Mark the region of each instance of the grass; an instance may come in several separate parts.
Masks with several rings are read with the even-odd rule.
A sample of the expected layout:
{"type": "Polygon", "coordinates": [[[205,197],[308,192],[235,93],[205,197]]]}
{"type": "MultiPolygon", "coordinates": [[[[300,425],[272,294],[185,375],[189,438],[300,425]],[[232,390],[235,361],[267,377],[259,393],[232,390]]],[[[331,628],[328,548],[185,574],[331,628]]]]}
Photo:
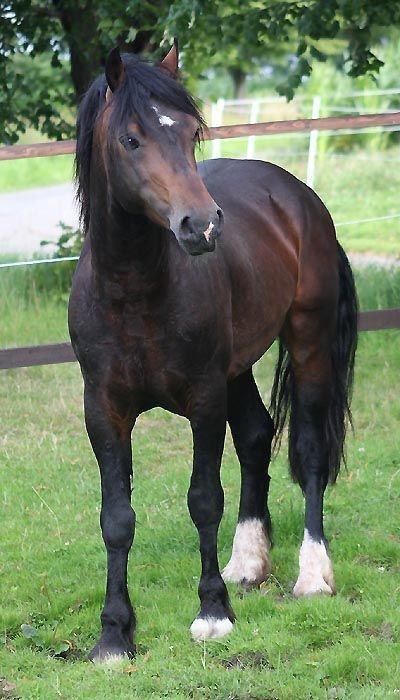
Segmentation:
{"type": "MultiPolygon", "coordinates": [[[[197,609],[196,591],[199,569],[196,534],[186,511],[186,492],[190,471],[191,445],[187,423],[157,409],[141,418],[134,436],[136,483],[134,498],[138,521],[137,536],[130,563],[130,587],[139,619],[137,660],[117,671],[100,671],[81,660],[96,637],[103,592],[105,557],[98,527],[99,486],[96,466],[84,433],[81,406],[81,381],[77,365],[2,372],[0,386],[3,414],[1,488],[2,495],[1,632],[0,673],[15,684],[20,698],[163,698],[327,698],[386,698],[399,687],[400,615],[395,602],[399,592],[400,535],[397,514],[400,442],[397,436],[400,413],[396,385],[399,357],[399,333],[380,333],[361,338],[354,410],[358,433],[349,442],[349,467],[326,499],[326,525],[336,569],[338,596],[331,600],[293,600],[290,591],[296,576],[298,548],[302,529],[302,501],[298,488],[290,483],[283,453],[272,467],[271,507],[276,544],[273,554],[274,575],[261,590],[242,597],[233,587],[230,594],[239,621],[230,639],[198,646],[189,640],[188,627],[197,609]],[[21,633],[22,623],[37,633],[28,638],[21,633]],[[55,652],[66,654],[69,660],[55,659],[55,652]]],[[[226,496],[226,511],[220,534],[220,557],[222,564],[229,558],[238,494],[238,469],[229,439],[224,460],[223,477],[226,496]]],[[[258,368],[258,379],[264,394],[268,390],[272,364],[267,358],[258,368]]]]}
{"type": "Polygon", "coordinates": [[[0,192],[9,192],[44,186],[62,184],[71,182],[73,174],[73,156],[67,155],[62,156],[21,159],[10,161],[0,161],[0,192]]]}
{"type": "MultiPolygon", "coordinates": [[[[83,428],[81,376],[77,365],[11,370],[0,373],[0,407],[2,422],[0,461],[0,484],[2,523],[0,573],[0,675],[16,686],[15,695],[24,700],[147,698],[211,700],[283,700],[341,698],[362,700],[393,697],[400,691],[400,614],[399,610],[400,538],[398,503],[400,474],[399,332],[364,333],[360,338],[353,409],[357,433],[348,440],[348,467],[326,497],[326,528],[335,568],[338,593],[337,598],[295,601],[290,594],[297,572],[297,556],[302,534],[303,503],[299,490],[288,477],[284,446],[271,468],[272,482],[270,503],[274,526],[273,575],[260,591],[242,595],[233,586],[229,589],[238,621],[231,636],[218,642],[193,644],[187,630],[198,608],[196,591],[199,572],[197,537],[186,510],[186,492],[190,475],[191,441],[187,422],[158,409],[141,416],[134,434],[136,537],[129,568],[130,589],[139,620],[137,658],[114,671],[95,668],[82,660],[98,634],[104,584],[105,556],[98,525],[100,499],[97,468],[83,428]]],[[[12,309],[19,294],[8,294],[0,293],[4,341],[22,343],[21,337],[12,333],[13,318],[26,342],[65,339],[65,311],[62,305],[48,298],[44,318],[31,313],[44,301],[34,294],[12,309]]],[[[234,530],[239,488],[238,467],[229,436],[222,471],[227,506],[220,532],[220,564],[228,560],[234,530]]],[[[359,276],[360,294],[368,305],[400,299],[399,278],[395,274],[389,285],[370,276],[359,276]]],[[[273,352],[257,365],[257,380],[267,401],[275,357],[273,352]]]]}

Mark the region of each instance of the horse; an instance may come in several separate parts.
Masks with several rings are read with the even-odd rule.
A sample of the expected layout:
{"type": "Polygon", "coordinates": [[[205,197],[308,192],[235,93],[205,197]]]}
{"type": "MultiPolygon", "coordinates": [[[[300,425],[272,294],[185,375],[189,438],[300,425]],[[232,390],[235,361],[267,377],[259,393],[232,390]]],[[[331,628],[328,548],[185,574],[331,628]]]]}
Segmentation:
{"type": "Polygon", "coordinates": [[[132,476],[131,434],[138,415],[157,406],[189,419],[193,438],[193,468],[188,491],[188,508],[199,537],[201,573],[198,591],[201,606],[190,628],[193,640],[219,639],[231,631],[235,620],[226,585],[228,581],[248,587],[257,586],[270,575],[271,521],[267,503],[271,453],[289,416],[289,459],[291,474],[305,497],[304,534],[299,553],[299,574],[293,590],[295,597],[335,593],[334,576],[323,527],[323,498],[328,482],[335,482],[344,453],[344,440],[350,417],[350,405],[357,334],[357,299],[350,265],[336,238],[333,221],[317,194],[281,167],[258,160],[215,159],[196,164],[195,149],[206,127],[195,101],[181,83],[178,74],[177,42],[157,65],[113,48],[106,61],[104,74],[96,79],[82,100],[77,119],[76,182],[85,241],[73,280],[69,306],[70,338],[83,375],[85,420],[88,436],[100,469],[102,501],[100,523],[107,554],[107,581],[100,636],[88,658],[98,662],[134,655],[136,619],[127,588],[127,562],[135,531],[135,514],[131,506],[132,476]],[[217,535],[225,501],[219,472],[228,423],[241,469],[240,505],[230,560],[221,573],[217,553],[217,535]],[[279,350],[269,410],[264,406],[251,368],[277,339],[279,350]]]}

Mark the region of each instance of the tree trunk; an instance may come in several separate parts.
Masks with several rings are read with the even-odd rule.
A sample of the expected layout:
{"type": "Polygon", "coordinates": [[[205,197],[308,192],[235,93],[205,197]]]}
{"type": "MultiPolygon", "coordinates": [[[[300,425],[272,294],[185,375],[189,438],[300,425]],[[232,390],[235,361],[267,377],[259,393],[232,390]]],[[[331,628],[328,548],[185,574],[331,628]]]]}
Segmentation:
{"type": "Polygon", "coordinates": [[[233,91],[234,99],[242,99],[245,94],[245,88],[246,74],[241,68],[236,66],[227,68],[233,83],[233,91]]]}
{"type": "MultiPolygon", "coordinates": [[[[105,59],[108,52],[112,47],[102,43],[97,26],[98,22],[96,11],[97,4],[95,0],[87,0],[83,8],[81,3],[74,3],[63,0],[52,0],[57,15],[61,22],[70,51],[70,64],[71,76],[76,96],[78,102],[92,81],[101,71],[104,66],[105,59]]],[[[140,30],[132,42],[124,42],[124,33],[114,41],[120,46],[121,51],[137,53],[153,48],[151,42],[152,30],[140,30]]],[[[156,18],[149,15],[143,23],[155,22],[156,18]]],[[[131,25],[134,26],[135,22],[132,18],[131,25]]]]}
{"type": "Polygon", "coordinates": [[[63,8],[63,0],[53,0],[53,4],[57,9],[70,51],[70,64],[71,76],[77,100],[78,102],[92,81],[100,73],[105,57],[105,48],[102,46],[97,28],[97,19],[95,9],[96,2],[89,0],[83,8],[78,2],[75,7],[69,2],[67,8],[63,8]]]}

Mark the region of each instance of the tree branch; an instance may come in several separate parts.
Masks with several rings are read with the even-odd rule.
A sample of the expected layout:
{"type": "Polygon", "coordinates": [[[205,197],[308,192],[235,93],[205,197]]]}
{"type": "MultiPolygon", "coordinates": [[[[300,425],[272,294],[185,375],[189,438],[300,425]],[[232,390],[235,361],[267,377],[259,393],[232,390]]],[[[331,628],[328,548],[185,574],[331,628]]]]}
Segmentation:
{"type": "Polygon", "coordinates": [[[37,16],[60,19],[60,12],[55,8],[38,6],[33,5],[30,8],[29,12],[37,16]]]}

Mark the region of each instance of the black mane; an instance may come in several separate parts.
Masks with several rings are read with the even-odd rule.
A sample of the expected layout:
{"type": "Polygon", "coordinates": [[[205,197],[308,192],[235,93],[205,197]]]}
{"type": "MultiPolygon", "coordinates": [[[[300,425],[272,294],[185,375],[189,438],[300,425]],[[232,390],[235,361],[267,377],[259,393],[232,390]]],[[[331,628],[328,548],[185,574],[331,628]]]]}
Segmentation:
{"type": "MultiPolygon", "coordinates": [[[[122,129],[133,115],[144,131],[151,130],[153,113],[151,109],[151,100],[156,100],[179,111],[192,116],[198,121],[200,127],[204,127],[204,120],[193,98],[180,83],[171,77],[164,69],[149,63],[133,54],[122,55],[125,71],[125,77],[121,84],[114,92],[114,107],[110,127],[112,131],[122,129]]],[[[90,184],[90,172],[93,132],[97,118],[106,104],[105,97],[107,86],[106,78],[103,74],[92,83],[82,101],[78,112],[77,123],[77,141],[75,167],[76,196],[80,211],[80,221],[85,235],[88,229],[90,214],[89,192],[90,184]]]]}

